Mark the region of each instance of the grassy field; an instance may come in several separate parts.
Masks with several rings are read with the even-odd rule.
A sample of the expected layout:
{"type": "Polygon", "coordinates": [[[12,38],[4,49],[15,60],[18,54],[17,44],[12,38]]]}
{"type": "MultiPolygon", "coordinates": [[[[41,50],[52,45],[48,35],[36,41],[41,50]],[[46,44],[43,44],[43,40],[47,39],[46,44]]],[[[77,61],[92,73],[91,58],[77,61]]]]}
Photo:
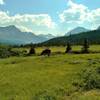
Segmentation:
{"type": "MultiPolygon", "coordinates": [[[[58,47],[54,46],[55,47],[51,47],[49,48],[53,51],[51,52],[65,52],[66,46],[65,47],[63,46],[58,47]]],[[[100,51],[100,45],[91,45],[89,49],[89,50],[94,51],[100,51]]],[[[80,51],[82,48],[82,46],[72,46],[72,50],[75,51],[80,51]]],[[[38,48],[36,48],[37,53],[41,53],[42,50],[46,48],[47,47],[41,47],[43,48],[40,47],[38,48]]]]}
{"type": "MultiPolygon", "coordinates": [[[[77,87],[73,86],[72,84],[75,80],[80,81],[78,77],[78,73],[81,73],[82,70],[88,68],[89,68],[92,66],[100,66],[100,54],[77,54],[79,55],[73,54],[57,54],[55,55],[51,55],[51,57],[38,56],[20,57],[12,57],[5,59],[0,59],[0,100],[100,100],[100,90],[95,89],[88,91],[77,91],[77,87]],[[91,58],[91,62],[90,60],[91,58]]],[[[65,47],[51,47],[52,51],[54,52],[61,51],[61,52],[65,51],[65,47]]],[[[91,46],[90,50],[100,50],[100,46],[91,46]]],[[[80,46],[78,47],[74,46],[73,49],[76,50],[80,50],[81,47],[80,46]]],[[[39,54],[43,48],[42,48],[37,48],[36,50],[39,54]]]]}
{"type": "MultiPolygon", "coordinates": [[[[59,54],[59,52],[64,53],[66,49],[66,46],[62,46],[56,47],[58,46],[51,46],[53,47],[49,47],[52,51],[52,53],[58,52],[59,54]]],[[[100,45],[91,45],[89,49],[91,51],[95,51],[100,52],[100,45]]],[[[36,53],[38,54],[42,53],[40,52],[46,48],[47,47],[36,47],[38,48],[34,48],[36,49],[36,53]]],[[[82,48],[82,46],[72,46],[72,50],[75,51],[80,51],[82,48]]],[[[29,51],[29,48],[14,48],[13,50],[23,51],[24,50],[29,51]]]]}

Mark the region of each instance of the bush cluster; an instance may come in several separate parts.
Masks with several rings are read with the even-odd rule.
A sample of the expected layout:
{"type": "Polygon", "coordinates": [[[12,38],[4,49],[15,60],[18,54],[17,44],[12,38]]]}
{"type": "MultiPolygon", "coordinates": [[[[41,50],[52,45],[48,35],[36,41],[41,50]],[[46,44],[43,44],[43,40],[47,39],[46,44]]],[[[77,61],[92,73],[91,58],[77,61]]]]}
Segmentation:
{"type": "Polygon", "coordinates": [[[2,48],[0,46],[0,58],[7,58],[11,56],[19,56],[21,53],[19,51],[15,51],[11,50],[12,49],[8,47],[2,48]]]}
{"type": "Polygon", "coordinates": [[[97,69],[90,69],[85,71],[83,75],[83,84],[82,84],[84,89],[86,90],[95,89],[100,89],[100,77],[99,68],[95,68],[97,69]]]}
{"type": "Polygon", "coordinates": [[[92,68],[94,67],[87,69],[81,72],[79,75],[81,79],[82,80],[75,83],[74,81],[73,85],[76,86],[81,89],[87,91],[93,89],[100,89],[100,67],[92,68]]]}

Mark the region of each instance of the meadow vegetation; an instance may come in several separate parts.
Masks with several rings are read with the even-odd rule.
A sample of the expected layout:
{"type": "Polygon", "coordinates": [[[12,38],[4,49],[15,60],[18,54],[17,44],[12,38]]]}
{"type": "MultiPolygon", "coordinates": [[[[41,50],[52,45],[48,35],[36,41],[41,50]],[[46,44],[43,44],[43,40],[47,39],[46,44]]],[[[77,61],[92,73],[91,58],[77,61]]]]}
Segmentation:
{"type": "MultiPolygon", "coordinates": [[[[5,48],[9,51],[17,52],[20,54],[18,55],[7,57],[0,59],[0,100],[100,100],[100,53],[80,54],[65,54],[66,47],[62,46],[58,47],[54,46],[49,48],[53,51],[50,57],[44,56],[40,56],[41,51],[45,49],[47,47],[41,47],[35,48],[36,54],[28,55],[26,54],[30,52],[30,48],[20,47],[22,48],[13,48],[9,49],[9,47],[5,48]]],[[[98,45],[93,45],[88,49],[91,51],[99,52],[100,50],[100,46],[98,45]]],[[[82,47],[83,46],[72,46],[73,51],[80,51],[82,47]]]]}

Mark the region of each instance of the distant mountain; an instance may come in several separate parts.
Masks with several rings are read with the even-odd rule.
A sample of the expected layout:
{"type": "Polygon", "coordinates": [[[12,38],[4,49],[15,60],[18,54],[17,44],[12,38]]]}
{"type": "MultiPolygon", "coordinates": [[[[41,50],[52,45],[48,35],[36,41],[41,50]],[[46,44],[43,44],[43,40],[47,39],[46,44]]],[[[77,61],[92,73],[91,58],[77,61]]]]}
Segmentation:
{"type": "Polygon", "coordinates": [[[83,27],[75,27],[77,28],[73,29],[67,33],[66,32],[65,36],[69,36],[70,34],[74,35],[72,34],[78,34],[84,32],[91,31],[83,27]]]}
{"type": "Polygon", "coordinates": [[[35,43],[39,43],[47,40],[51,38],[48,38],[44,36],[38,36],[30,32],[21,32],[18,28],[13,25],[9,25],[11,26],[4,27],[0,27],[0,43],[11,44],[22,44],[35,43]]]}
{"type": "Polygon", "coordinates": [[[92,30],[94,31],[84,32],[79,34],[75,34],[70,36],[66,36],[54,38],[39,44],[37,45],[44,46],[53,46],[62,45],[66,45],[68,41],[71,41],[71,44],[75,44],[75,45],[79,44],[83,44],[84,39],[87,38],[91,44],[100,44],[100,30],[92,30]]]}
{"type": "Polygon", "coordinates": [[[51,39],[55,37],[56,36],[54,36],[51,34],[41,34],[37,36],[43,37],[47,39],[51,39]]]}

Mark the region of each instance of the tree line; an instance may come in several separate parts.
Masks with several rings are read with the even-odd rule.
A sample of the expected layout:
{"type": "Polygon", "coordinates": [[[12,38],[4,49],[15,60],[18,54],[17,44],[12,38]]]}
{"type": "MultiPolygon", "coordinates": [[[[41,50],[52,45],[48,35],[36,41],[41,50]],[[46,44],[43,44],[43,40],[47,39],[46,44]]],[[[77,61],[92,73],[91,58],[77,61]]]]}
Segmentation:
{"type": "MultiPolygon", "coordinates": [[[[18,50],[13,50],[13,48],[15,48],[19,49],[23,47],[23,49],[24,47],[24,46],[20,45],[22,46],[15,47],[17,46],[12,47],[10,46],[4,47],[0,47],[0,58],[6,58],[12,56],[26,56],[35,55],[36,53],[36,48],[35,50],[36,46],[33,45],[35,44],[31,44],[27,46],[27,48],[30,50],[27,51],[24,49],[22,51],[18,50]]],[[[78,54],[85,53],[89,53],[90,52],[89,49],[90,45],[89,47],[89,40],[86,38],[85,37],[83,44],[82,43],[82,47],[81,51],[74,51],[72,50],[72,46],[71,41],[68,41],[66,45],[66,48],[64,53],[74,53],[78,54]]],[[[52,50],[49,49],[49,47],[47,48],[40,52],[42,53],[39,55],[46,55],[50,56],[52,51],[52,50]]],[[[25,47],[25,49],[26,47],[25,45],[25,47]]]]}

